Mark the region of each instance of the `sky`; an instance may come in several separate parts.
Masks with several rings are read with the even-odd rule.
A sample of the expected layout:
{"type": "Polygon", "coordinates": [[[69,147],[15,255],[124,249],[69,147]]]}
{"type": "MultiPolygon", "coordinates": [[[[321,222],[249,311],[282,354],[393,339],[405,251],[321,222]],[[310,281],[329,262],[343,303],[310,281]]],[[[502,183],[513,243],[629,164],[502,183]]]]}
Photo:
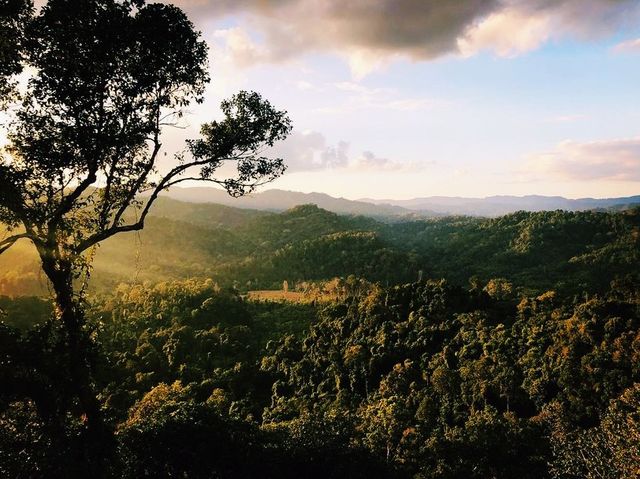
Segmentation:
{"type": "Polygon", "coordinates": [[[348,198],[403,199],[428,196],[559,195],[572,198],[640,195],[640,0],[169,0],[185,10],[210,46],[211,83],[204,105],[192,108],[184,129],[167,132],[166,146],[177,147],[185,137],[196,136],[199,125],[216,117],[220,100],[242,89],[258,91],[277,107],[288,111],[295,127],[291,136],[271,153],[285,158],[289,171],[269,187],[308,192],[317,191],[348,198]]]}

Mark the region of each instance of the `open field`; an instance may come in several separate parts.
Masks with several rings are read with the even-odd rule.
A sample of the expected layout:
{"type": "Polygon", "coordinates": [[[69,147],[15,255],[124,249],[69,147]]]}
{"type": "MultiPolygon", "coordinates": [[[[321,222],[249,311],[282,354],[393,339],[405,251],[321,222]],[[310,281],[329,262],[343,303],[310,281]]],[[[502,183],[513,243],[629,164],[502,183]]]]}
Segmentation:
{"type": "Polygon", "coordinates": [[[311,298],[305,297],[305,293],[297,292],[287,292],[280,290],[259,290],[255,291],[249,291],[247,294],[247,298],[251,300],[277,301],[300,302],[309,302],[311,298]]]}

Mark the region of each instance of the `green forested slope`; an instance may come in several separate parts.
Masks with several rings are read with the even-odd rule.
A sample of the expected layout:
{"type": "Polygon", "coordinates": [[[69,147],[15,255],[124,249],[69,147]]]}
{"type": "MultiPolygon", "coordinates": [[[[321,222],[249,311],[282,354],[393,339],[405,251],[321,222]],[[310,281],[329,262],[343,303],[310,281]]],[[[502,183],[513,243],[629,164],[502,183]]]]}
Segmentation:
{"type": "MultiPolygon", "coordinates": [[[[534,293],[553,288],[568,292],[603,291],[614,278],[635,271],[640,261],[640,209],[613,213],[591,212],[521,212],[493,219],[482,219],[461,217],[390,223],[382,223],[366,217],[339,216],[311,205],[300,206],[280,214],[239,210],[217,205],[189,204],[164,199],[141,233],[124,234],[105,242],[96,253],[95,270],[92,278],[94,290],[110,289],[120,282],[208,277],[225,286],[234,285],[241,289],[278,289],[285,279],[292,285],[302,281],[315,281],[353,274],[383,284],[414,281],[419,278],[446,278],[458,284],[465,284],[474,277],[485,282],[494,277],[505,277],[516,287],[534,293]]],[[[46,285],[41,279],[37,262],[28,245],[20,244],[16,250],[0,258],[0,294],[46,294],[46,285]]]]}

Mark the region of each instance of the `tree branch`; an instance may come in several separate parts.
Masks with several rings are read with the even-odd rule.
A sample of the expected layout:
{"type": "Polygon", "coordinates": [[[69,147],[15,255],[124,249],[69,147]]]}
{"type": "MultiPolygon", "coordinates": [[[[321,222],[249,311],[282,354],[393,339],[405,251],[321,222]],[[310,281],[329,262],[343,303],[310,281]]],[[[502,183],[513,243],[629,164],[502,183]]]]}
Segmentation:
{"type": "Polygon", "coordinates": [[[151,140],[154,146],[148,162],[142,173],[134,183],[120,207],[114,216],[111,228],[115,227],[117,228],[120,221],[126,210],[139,192],[140,188],[144,183],[155,166],[156,160],[161,148],[160,137],[161,127],[160,129],[161,116],[160,107],[158,105],[155,111],[155,126],[154,135],[151,140]]]}
{"type": "Polygon", "coordinates": [[[110,226],[102,225],[97,232],[89,232],[71,248],[75,254],[79,254],[100,242],[118,233],[142,230],[150,209],[162,191],[172,186],[190,180],[220,184],[232,196],[237,197],[252,191],[257,187],[267,183],[281,175],[285,168],[282,159],[270,159],[259,156],[259,151],[268,146],[273,146],[274,142],[285,138],[292,128],[286,113],[274,110],[268,102],[263,102],[257,93],[241,92],[230,100],[222,103],[222,109],[226,117],[225,121],[206,124],[201,128],[202,140],[188,141],[188,147],[194,158],[185,162],[183,157],[179,157],[179,163],[164,175],[160,175],[157,183],[149,181],[149,175],[153,172],[160,145],[158,139],[162,120],[159,108],[155,111],[154,148],[146,163],[142,163],[136,179],[123,187],[125,194],[113,208],[117,210],[109,221],[110,226]],[[213,179],[213,174],[224,161],[238,161],[237,178],[213,179]],[[134,223],[124,224],[123,218],[129,207],[143,205],[134,223]],[[147,200],[136,201],[136,197],[144,191],[152,191],[147,200]],[[197,176],[185,174],[190,170],[202,167],[197,176]]]}
{"type": "MultiPolygon", "coordinates": [[[[80,254],[96,244],[110,237],[123,232],[138,231],[143,229],[145,220],[149,212],[151,207],[158,197],[161,192],[169,187],[188,180],[204,181],[218,184],[225,187],[227,183],[223,180],[217,180],[212,178],[190,177],[182,178],[172,181],[187,170],[194,167],[210,164],[213,160],[209,159],[194,161],[176,166],[165,175],[155,188],[146,203],[142,211],[138,220],[134,223],[126,225],[118,225],[119,220],[130,205],[136,194],[130,195],[124,203],[116,215],[110,227],[91,236],[80,242],[74,249],[76,254],[80,254]]],[[[249,183],[243,183],[238,185],[247,188],[252,188],[268,183],[268,181],[263,182],[249,183]]],[[[132,188],[131,192],[136,193],[138,189],[141,185],[143,181],[136,181],[137,188],[132,188]]],[[[224,158],[217,161],[221,162],[238,158],[224,158]]]]}
{"type": "Polygon", "coordinates": [[[83,181],[81,181],[71,194],[63,198],[58,207],[54,212],[49,222],[49,228],[52,234],[66,213],[68,213],[73,207],[74,202],[97,180],[97,166],[91,166],[87,175],[83,181]]]}
{"type": "Polygon", "coordinates": [[[4,253],[7,250],[12,246],[19,240],[25,238],[33,238],[29,233],[23,233],[21,234],[14,235],[0,241],[0,254],[4,253]]]}

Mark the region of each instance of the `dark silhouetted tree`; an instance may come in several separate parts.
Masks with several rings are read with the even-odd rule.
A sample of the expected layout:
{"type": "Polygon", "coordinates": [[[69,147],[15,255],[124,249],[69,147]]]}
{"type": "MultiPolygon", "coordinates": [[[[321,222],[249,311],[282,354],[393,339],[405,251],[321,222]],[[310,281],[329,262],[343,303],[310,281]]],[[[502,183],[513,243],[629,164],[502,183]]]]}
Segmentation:
{"type": "Polygon", "coordinates": [[[93,390],[89,354],[92,344],[86,333],[81,293],[73,282],[88,274],[92,250],[102,241],[118,233],[141,230],[152,205],[162,191],[181,182],[195,180],[219,184],[233,196],[240,196],[281,175],[285,168],[282,160],[263,157],[263,151],[288,135],[292,127],[285,112],[277,110],[255,92],[241,92],[221,104],[223,119],[203,125],[199,139],[189,140],[171,168],[161,171],[158,165],[162,147],[161,139],[164,129],[174,125],[193,101],[201,104],[208,80],[207,46],[184,13],[174,5],[146,4],[144,0],[51,0],[37,12],[27,0],[0,0],[0,73],[3,108],[10,118],[7,129],[8,144],[0,156],[0,222],[6,225],[10,234],[0,241],[0,254],[22,239],[30,240],[35,246],[54,293],[56,316],[63,328],[69,359],[66,367],[77,388],[77,399],[90,436],[106,433],[100,405],[93,390]],[[226,163],[233,163],[232,174],[222,175],[219,167],[226,163]],[[19,87],[15,77],[22,73],[27,80],[25,87],[19,87]]]}

